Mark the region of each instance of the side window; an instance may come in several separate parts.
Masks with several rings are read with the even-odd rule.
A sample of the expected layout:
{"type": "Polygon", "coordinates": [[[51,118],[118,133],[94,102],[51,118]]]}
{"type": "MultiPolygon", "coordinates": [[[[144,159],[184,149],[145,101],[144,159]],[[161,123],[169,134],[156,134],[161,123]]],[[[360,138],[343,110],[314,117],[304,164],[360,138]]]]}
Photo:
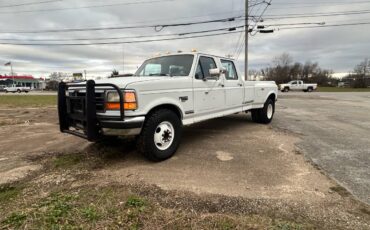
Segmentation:
{"type": "Polygon", "coordinates": [[[200,62],[199,61],[196,71],[195,78],[198,79],[203,79],[204,77],[202,69],[200,62]]]}
{"type": "Polygon", "coordinates": [[[199,62],[196,73],[198,73],[198,75],[196,74],[196,79],[202,79],[205,77],[210,77],[210,73],[209,70],[217,68],[217,66],[213,58],[207,57],[200,57],[199,62]],[[200,71],[201,73],[200,75],[200,71]]]}
{"type": "Polygon", "coordinates": [[[227,80],[238,80],[238,77],[236,69],[234,63],[231,61],[225,60],[221,60],[222,65],[226,70],[225,76],[227,80]]]}
{"type": "Polygon", "coordinates": [[[295,81],[291,83],[293,84],[291,85],[297,85],[297,82],[295,81]]]}

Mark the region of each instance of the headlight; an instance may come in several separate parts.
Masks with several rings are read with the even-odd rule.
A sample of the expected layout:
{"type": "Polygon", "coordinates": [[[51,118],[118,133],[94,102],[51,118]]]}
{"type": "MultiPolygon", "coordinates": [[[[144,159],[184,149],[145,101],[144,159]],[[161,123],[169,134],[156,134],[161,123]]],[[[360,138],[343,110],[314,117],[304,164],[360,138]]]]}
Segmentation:
{"type": "MultiPolygon", "coordinates": [[[[123,93],[124,105],[124,109],[127,110],[137,110],[138,107],[136,95],[135,91],[126,91],[124,92],[123,93]]],[[[118,93],[113,91],[107,93],[107,97],[106,110],[120,110],[121,107],[120,102],[120,97],[118,93]]]]}
{"type": "Polygon", "coordinates": [[[119,92],[108,92],[107,95],[107,102],[120,102],[120,97],[118,93],[119,92]]]}

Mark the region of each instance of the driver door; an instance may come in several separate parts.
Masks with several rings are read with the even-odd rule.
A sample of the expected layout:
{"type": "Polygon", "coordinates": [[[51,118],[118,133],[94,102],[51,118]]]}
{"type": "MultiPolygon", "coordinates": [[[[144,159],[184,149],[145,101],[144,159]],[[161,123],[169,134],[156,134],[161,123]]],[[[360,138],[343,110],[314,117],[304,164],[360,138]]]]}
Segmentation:
{"type": "Polygon", "coordinates": [[[224,109],[225,101],[225,94],[224,85],[222,81],[221,77],[215,78],[211,78],[210,69],[218,68],[216,62],[216,60],[212,57],[200,56],[198,61],[195,75],[193,79],[194,99],[194,109],[195,114],[198,118],[194,120],[198,121],[218,116],[214,113],[220,112],[224,109]]]}
{"type": "Polygon", "coordinates": [[[293,81],[291,84],[291,90],[298,90],[298,86],[297,81],[293,81]]]}

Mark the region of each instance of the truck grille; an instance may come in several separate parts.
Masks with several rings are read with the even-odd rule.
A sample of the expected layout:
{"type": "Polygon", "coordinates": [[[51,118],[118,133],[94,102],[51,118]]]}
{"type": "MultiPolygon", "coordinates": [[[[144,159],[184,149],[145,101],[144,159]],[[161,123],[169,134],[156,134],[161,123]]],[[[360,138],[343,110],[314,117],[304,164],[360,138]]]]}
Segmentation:
{"type": "MultiPolygon", "coordinates": [[[[95,99],[96,109],[97,113],[104,113],[105,111],[105,92],[103,91],[98,91],[96,92],[95,93],[95,99]]],[[[75,111],[82,111],[84,105],[81,104],[80,101],[74,101],[72,105],[71,105],[75,111]]],[[[85,97],[86,95],[86,93],[85,92],[75,91],[73,92],[69,92],[69,96],[72,97],[85,97]]]]}

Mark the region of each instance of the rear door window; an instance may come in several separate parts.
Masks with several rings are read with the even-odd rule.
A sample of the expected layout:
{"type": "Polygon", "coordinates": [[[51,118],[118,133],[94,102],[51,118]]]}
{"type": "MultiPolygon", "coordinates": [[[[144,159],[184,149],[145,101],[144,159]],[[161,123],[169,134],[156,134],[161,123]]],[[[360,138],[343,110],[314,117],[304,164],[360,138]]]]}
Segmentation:
{"type": "Polygon", "coordinates": [[[238,80],[238,77],[237,72],[235,66],[233,62],[228,60],[221,60],[222,66],[226,69],[225,78],[228,80],[238,80]]]}

